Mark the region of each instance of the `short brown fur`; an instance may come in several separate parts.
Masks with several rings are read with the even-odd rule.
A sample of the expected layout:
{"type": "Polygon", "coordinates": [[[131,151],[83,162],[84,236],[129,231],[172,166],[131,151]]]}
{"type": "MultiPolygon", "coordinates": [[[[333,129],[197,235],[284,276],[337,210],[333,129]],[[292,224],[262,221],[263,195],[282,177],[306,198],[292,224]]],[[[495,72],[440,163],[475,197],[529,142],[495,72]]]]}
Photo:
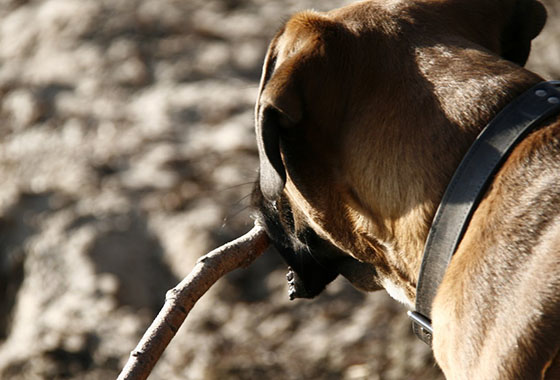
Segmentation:
{"type": "MultiPolygon", "coordinates": [[[[370,290],[382,286],[407,305],[413,305],[423,247],[436,208],[457,165],[480,130],[510,101],[542,79],[509,60],[527,55],[527,47],[545,22],[541,4],[531,0],[386,0],[360,2],[328,13],[303,12],[294,16],[278,34],[270,45],[256,112],[269,107],[282,114],[279,146],[287,180],[279,198],[291,207],[296,231],[308,227],[346,254],[377,267],[377,275],[364,282],[362,275],[352,271],[343,274],[358,287],[370,290]],[[515,38],[521,47],[507,41],[509,29],[518,31],[515,38]]],[[[448,379],[525,379],[552,378],[559,372],[560,322],[560,121],[551,120],[519,144],[500,170],[473,217],[433,304],[434,354],[448,379]]]]}

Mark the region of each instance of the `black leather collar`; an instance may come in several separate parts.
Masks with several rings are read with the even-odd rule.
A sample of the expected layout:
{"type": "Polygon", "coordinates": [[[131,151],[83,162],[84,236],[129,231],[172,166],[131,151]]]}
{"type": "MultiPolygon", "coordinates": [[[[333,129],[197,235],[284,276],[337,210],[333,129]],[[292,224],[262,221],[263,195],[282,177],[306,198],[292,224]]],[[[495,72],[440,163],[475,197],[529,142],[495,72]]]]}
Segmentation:
{"type": "Polygon", "coordinates": [[[465,231],[471,217],[486,189],[488,182],[515,145],[525,137],[530,130],[549,117],[560,112],[560,81],[540,83],[524,93],[503,109],[485,128],[477,138],[461,162],[446,190],[435,216],[427,239],[417,285],[416,310],[408,313],[413,322],[413,330],[420,339],[430,345],[432,340],[431,309],[436,293],[451,259],[465,231]]]}

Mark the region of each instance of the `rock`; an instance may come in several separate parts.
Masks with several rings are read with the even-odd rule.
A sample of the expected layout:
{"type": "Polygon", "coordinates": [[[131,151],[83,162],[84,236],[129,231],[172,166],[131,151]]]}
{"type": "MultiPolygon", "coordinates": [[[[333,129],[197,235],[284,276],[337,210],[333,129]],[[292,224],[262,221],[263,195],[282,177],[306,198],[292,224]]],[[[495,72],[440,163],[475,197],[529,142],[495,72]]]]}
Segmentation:
{"type": "Polygon", "coordinates": [[[31,91],[24,89],[17,89],[7,94],[2,103],[2,111],[7,117],[7,123],[6,127],[10,127],[15,132],[16,132],[30,126],[39,120],[44,114],[44,108],[35,97],[31,91]]]}

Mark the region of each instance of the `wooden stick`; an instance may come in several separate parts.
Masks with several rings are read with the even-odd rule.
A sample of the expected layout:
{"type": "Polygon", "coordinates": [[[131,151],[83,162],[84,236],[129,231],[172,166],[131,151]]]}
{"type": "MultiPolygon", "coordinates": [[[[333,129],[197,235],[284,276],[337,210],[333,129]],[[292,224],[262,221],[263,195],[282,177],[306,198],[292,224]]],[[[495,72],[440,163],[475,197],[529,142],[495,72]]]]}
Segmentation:
{"type": "Polygon", "coordinates": [[[244,235],[212,251],[199,259],[190,274],[186,277],[174,288],[167,292],[165,304],[136,347],[131,353],[129,359],[120,374],[117,380],[142,380],[147,378],[163,352],[182,324],[191,309],[201,296],[219,279],[229,272],[240,267],[246,267],[265,251],[269,244],[269,239],[262,226],[255,223],[253,229],[244,235]]]}

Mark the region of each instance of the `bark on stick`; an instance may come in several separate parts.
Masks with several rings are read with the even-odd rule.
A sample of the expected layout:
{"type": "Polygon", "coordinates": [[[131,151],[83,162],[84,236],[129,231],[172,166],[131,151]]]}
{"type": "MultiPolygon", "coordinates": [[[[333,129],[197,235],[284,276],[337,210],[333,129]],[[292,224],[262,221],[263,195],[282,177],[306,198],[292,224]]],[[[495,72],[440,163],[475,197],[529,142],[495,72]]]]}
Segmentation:
{"type": "Polygon", "coordinates": [[[186,277],[174,288],[167,292],[165,304],[136,347],[131,353],[128,361],[116,380],[134,380],[147,379],[152,369],[198,299],[219,279],[229,272],[237,268],[246,267],[265,251],[269,244],[268,236],[261,226],[256,223],[252,230],[240,237],[212,251],[199,259],[190,274],[186,277]]]}

